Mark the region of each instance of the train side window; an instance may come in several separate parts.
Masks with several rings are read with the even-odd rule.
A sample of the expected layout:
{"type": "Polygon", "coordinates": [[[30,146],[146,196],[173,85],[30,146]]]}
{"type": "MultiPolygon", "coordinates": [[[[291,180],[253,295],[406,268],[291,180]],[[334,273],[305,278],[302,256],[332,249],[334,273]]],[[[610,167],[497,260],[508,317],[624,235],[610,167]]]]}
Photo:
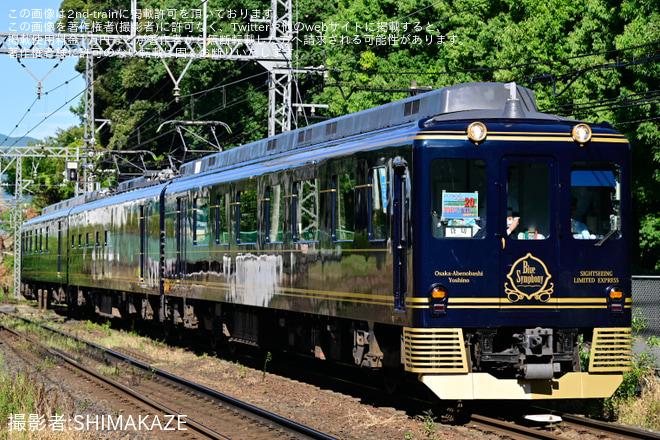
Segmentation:
{"type": "Polygon", "coordinates": [[[71,237],[71,248],[74,249],[75,247],[75,234],[72,234],[71,237]]]}
{"type": "Polygon", "coordinates": [[[266,238],[268,243],[278,243],[283,241],[284,225],[284,206],[281,185],[275,185],[268,188],[265,200],[268,214],[266,218],[266,238]]]}
{"type": "Polygon", "coordinates": [[[238,244],[253,244],[257,242],[258,229],[257,226],[257,192],[254,188],[249,190],[238,192],[237,208],[238,226],[238,244]]]}
{"type": "Polygon", "coordinates": [[[193,245],[208,245],[207,239],[209,214],[208,209],[208,200],[202,197],[194,199],[193,229],[193,245]]]}
{"type": "Polygon", "coordinates": [[[294,214],[295,220],[294,241],[302,241],[309,242],[318,240],[318,227],[319,223],[318,214],[319,210],[318,187],[318,179],[313,179],[296,182],[294,186],[295,195],[294,200],[294,214]]]}
{"type": "Polygon", "coordinates": [[[390,192],[389,188],[390,184],[389,182],[388,171],[386,167],[378,167],[370,170],[369,177],[369,192],[368,196],[369,216],[369,240],[385,240],[387,237],[387,212],[390,192]]]}
{"type": "MultiPolygon", "coordinates": [[[[483,238],[486,233],[486,210],[487,194],[486,163],[479,159],[452,159],[444,158],[434,160],[431,164],[430,170],[431,182],[431,234],[437,238],[456,238],[460,239],[483,238]]],[[[497,226],[496,220],[493,224],[497,226]]]]}
{"type": "Polygon", "coordinates": [[[100,247],[100,233],[101,232],[97,231],[95,233],[95,245],[96,247],[100,247]]]}
{"type": "Polygon", "coordinates": [[[78,237],[78,247],[81,248],[83,247],[82,242],[82,234],[79,234],[78,237]]]}
{"type": "Polygon", "coordinates": [[[85,236],[85,247],[90,247],[90,244],[89,233],[86,233],[85,236]]]}
{"type": "Polygon", "coordinates": [[[600,240],[606,237],[613,239],[619,238],[621,229],[620,205],[621,201],[620,193],[621,176],[620,167],[617,163],[598,161],[590,162],[584,161],[574,162],[571,168],[571,190],[570,213],[570,230],[574,239],[600,240]]]}
{"type": "Polygon", "coordinates": [[[109,239],[109,232],[106,230],[104,230],[104,246],[109,246],[108,237],[109,239]]]}
{"type": "Polygon", "coordinates": [[[332,202],[333,208],[332,231],[333,239],[337,241],[353,241],[355,232],[355,179],[352,173],[346,173],[337,175],[333,177],[333,183],[332,202]]]}
{"type": "Polygon", "coordinates": [[[46,227],[45,232],[45,252],[48,253],[49,251],[49,227],[46,227]]]}

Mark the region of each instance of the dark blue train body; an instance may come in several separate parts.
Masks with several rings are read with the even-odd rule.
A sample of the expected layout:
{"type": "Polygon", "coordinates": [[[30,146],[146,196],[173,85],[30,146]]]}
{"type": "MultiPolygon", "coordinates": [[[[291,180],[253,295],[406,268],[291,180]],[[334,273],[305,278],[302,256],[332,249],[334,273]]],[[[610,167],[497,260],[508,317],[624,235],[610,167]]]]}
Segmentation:
{"type": "Polygon", "coordinates": [[[531,399],[611,396],[629,367],[631,354],[630,239],[630,148],[627,140],[606,124],[591,125],[538,112],[531,90],[504,84],[465,84],[442,89],[216,154],[183,166],[179,175],[139,179],[122,184],[115,195],[90,194],[52,206],[23,226],[23,284],[26,297],[42,289],[75,309],[109,316],[162,322],[169,331],[196,330],[211,342],[229,341],[312,354],[318,358],[351,362],[366,368],[383,370],[393,383],[404,374],[414,374],[443,399],[531,399]],[[578,350],[589,351],[589,366],[581,366],[578,350]]]}

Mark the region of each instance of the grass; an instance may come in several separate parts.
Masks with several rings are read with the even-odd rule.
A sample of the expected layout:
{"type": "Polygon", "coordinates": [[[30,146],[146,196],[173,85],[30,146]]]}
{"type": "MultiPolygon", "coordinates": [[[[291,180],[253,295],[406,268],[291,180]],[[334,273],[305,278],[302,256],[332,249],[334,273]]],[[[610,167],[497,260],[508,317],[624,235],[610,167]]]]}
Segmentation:
{"type": "Polygon", "coordinates": [[[641,384],[639,394],[632,397],[615,399],[614,402],[614,411],[617,417],[618,421],[628,424],[645,427],[653,430],[660,431],[660,379],[653,373],[649,372],[641,376],[641,384]]]}
{"type": "MultiPolygon", "coordinates": [[[[0,351],[0,424],[0,440],[10,439],[15,440],[31,439],[44,440],[94,438],[90,433],[59,431],[53,428],[50,424],[53,417],[62,416],[63,411],[59,404],[59,398],[57,391],[51,392],[47,391],[44,385],[37,382],[36,377],[28,371],[12,375],[7,370],[4,364],[4,360],[0,351]],[[24,431],[9,430],[9,424],[10,416],[14,423],[20,419],[24,421],[24,431]]],[[[17,423],[11,426],[16,427],[17,423]]]]}

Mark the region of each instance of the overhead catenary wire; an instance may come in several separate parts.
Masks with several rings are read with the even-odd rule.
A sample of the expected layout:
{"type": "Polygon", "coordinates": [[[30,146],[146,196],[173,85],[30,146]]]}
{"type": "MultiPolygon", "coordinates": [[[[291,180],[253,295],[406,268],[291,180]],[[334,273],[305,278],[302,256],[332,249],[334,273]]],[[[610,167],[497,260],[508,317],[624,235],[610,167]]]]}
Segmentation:
{"type": "MultiPolygon", "coordinates": [[[[68,100],[61,106],[56,110],[52,112],[45,117],[20,137],[18,137],[10,147],[15,146],[19,142],[30,134],[34,130],[38,127],[49,118],[55,114],[65,106],[70,103],[79,96],[84,93],[87,88],[87,85],[83,90],[76,94],[72,98],[68,100]]],[[[4,143],[13,133],[23,120],[29,113],[37,102],[38,102],[38,98],[35,99],[30,106],[25,112],[21,118],[19,122],[10,133],[10,134],[6,136],[4,140],[0,143],[4,143]]],[[[123,64],[124,60],[122,60],[122,63],[114,68],[113,70],[117,68],[123,64]]],[[[50,92],[62,86],[62,84],[53,89],[48,92],[50,92]]],[[[97,64],[107,58],[108,57],[99,60],[97,64]]],[[[67,84],[70,80],[63,82],[63,84],[67,84]]],[[[101,79],[100,77],[95,83],[101,79]]]]}

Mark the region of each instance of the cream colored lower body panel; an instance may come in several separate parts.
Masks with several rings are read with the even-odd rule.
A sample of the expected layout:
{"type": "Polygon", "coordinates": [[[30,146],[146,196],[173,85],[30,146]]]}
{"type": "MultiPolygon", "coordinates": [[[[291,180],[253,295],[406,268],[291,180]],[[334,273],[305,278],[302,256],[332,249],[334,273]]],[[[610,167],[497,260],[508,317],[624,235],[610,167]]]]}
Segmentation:
{"type": "Polygon", "coordinates": [[[599,398],[610,397],[621,383],[623,378],[623,374],[595,374],[575,372],[565,374],[560,379],[548,380],[532,380],[498,379],[487,373],[449,374],[436,375],[428,374],[420,374],[420,380],[432,390],[439,398],[449,400],[503,399],[524,400],[583,398],[599,398]]]}

